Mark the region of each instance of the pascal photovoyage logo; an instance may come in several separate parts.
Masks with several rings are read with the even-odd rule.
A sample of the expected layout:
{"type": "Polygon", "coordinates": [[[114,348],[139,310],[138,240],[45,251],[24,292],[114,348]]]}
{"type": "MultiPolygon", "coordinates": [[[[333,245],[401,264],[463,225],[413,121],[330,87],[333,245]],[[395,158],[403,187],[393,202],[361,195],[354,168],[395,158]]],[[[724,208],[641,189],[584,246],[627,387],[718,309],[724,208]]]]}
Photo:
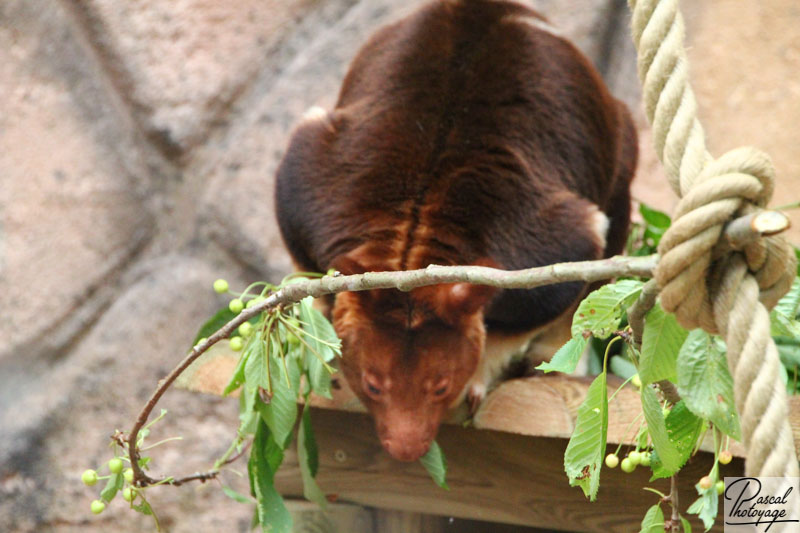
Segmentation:
{"type": "Polygon", "coordinates": [[[752,477],[725,477],[725,490],[723,494],[724,506],[724,531],[732,533],[758,532],[781,533],[800,533],[800,478],[752,477]]]}

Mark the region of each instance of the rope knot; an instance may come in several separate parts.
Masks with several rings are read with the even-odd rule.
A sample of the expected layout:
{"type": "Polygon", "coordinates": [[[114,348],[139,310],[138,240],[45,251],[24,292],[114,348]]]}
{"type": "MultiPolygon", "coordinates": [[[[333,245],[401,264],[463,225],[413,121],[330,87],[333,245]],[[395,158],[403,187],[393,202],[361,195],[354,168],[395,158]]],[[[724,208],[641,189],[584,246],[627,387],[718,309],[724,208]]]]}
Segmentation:
{"type": "Polygon", "coordinates": [[[751,230],[747,239],[735,239],[726,234],[726,227],[735,219],[760,212],[771,198],[774,187],[775,173],[769,155],[750,146],[733,150],[714,160],[709,160],[693,180],[676,208],[673,223],[661,240],[659,247],[660,259],[655,275],[661,290],[661,303],[665,310],[675,313],[679,323],[688,330],[699,327],[713,333],[719,333],[719,317],[714,316],[714,303],[723,273],[731,266],[734,257],[740,257],[758,282],[760,300],[771,309],[790,287],[796,271],[795,255],[786,241],[778,236],[763,237],[751,230]]]}

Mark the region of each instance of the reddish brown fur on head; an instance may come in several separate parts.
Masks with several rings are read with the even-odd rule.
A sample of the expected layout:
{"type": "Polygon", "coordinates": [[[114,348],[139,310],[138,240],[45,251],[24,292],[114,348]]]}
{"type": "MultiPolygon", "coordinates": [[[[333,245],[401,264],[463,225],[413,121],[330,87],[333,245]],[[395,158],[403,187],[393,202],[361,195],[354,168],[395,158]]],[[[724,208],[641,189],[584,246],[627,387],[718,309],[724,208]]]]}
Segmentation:
{"type": "Polygon", "coordinates": [[[492,289],[464,284],[456,284],[422,288],[406,293],[394,290],[380,290],[338,294],[333,309],[334,325],[343,342],[342,370],[351,387],[374,416],[380,441],[389,454],[398,460],[413,461],[422,456],[428,449],[448,408],[459,399],[467,381],[475,371],[482,352],[485,337],[482,308],[492,293],[492,289]]]}

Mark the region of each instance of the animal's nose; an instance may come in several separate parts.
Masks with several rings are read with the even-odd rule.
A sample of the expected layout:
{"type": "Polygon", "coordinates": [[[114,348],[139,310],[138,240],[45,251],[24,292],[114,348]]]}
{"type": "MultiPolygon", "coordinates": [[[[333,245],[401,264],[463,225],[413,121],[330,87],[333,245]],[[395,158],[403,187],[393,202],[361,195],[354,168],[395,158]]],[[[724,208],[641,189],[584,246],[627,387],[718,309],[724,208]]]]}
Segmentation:
{"type": "Polygon", "coordinates": [[[392,438],[388,438],[381,441],[385,450],[394,458],[400,461],[410,462],[418,459],[424,455],[428,450],[431,444],[431,439],[421,440],[409,440],[392,438]]]}

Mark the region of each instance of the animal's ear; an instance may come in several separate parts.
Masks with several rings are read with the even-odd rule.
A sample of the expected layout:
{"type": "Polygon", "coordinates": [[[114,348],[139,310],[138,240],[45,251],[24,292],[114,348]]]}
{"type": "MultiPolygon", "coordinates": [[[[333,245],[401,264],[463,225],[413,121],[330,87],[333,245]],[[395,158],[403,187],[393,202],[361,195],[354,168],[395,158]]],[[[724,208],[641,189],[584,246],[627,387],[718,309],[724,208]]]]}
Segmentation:
{"type": "Polygon", "coordinates": [[[482,308],[487,304],[497,291],[497,289],[491,286],[466,283],[455,283],[457,284],[447,285],[443,288],[444,295],[443,302],[444,305],[442,310],[450,317],[468,315],[472,315],[482,308]]]}
{"type": "MultiPolygon", "coordinates": [[[[433,293],[430,297],[433,305],[439,315],[448,322],[455,323],[462,317],[472,315],[485,307],[497,292],[497,288],[485,285],[480,285],[463,282],[458,283],[434,286],[430,288],[433,293]]],[[[483,266],[499,268],[498,264],[490,259],[484,258],[473,262],[473,266],[483,266]]]]}
{"type": "Polygon", "coordinates": [[[388,246],[378,243],[365,243],[348,252],[335,258],[331,263],[331,267],[345,275],[349,275],[362,274],[366,272],[377,271],[393,270],[386,260],[386,257],[390,257],[391,251],[388,246]]]}

